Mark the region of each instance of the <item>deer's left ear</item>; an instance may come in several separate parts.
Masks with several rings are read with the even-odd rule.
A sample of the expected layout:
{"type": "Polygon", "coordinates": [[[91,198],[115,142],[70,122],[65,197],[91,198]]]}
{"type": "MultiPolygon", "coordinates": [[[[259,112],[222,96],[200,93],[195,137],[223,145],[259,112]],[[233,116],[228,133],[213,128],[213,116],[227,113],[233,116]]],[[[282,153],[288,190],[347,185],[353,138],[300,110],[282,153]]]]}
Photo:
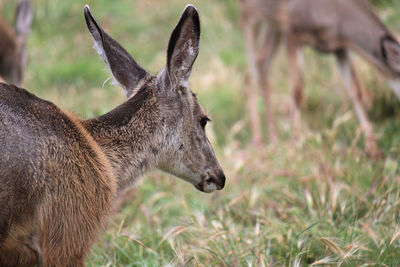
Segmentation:
{"type": "Polygon", "coordinates": [[[181,83],[188,80],[194,62],[199,52],[200,30],[200,24],[199,15],[196,8],[192,5],[185,6],[185,8],[178,23],[174,29],[171,35],[168,47],[167,56],[167,71],[173,87],[175,87],[181,83]]]}
{"type": "Polygon", "coordinates": [[[108,66],[113,75],[119,84],[121,84],[125,91],[125,96],[130,97],[137,93],[137,87],[142,80],[146,78],[148,74],[129,54],[121,45],[107,34],[99,25],[91,13],[88,5],[86,5],[84,9],[84,14],[87,26],[94,40],[96,49],[108,66]]]}

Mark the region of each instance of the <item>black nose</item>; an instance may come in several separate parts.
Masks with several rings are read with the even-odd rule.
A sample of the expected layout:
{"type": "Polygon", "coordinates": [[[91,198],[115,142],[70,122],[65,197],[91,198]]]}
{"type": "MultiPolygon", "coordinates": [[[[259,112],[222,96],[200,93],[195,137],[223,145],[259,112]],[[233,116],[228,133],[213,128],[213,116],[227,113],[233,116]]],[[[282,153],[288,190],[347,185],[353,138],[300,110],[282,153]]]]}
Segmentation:
{"type": "Polygon", "coordinates": [[[226,179],[224,174],[223,171],[220,175],[219,174],[216,182],[217,188],[217,190],[222,190],[224,188],[226,179]]]}

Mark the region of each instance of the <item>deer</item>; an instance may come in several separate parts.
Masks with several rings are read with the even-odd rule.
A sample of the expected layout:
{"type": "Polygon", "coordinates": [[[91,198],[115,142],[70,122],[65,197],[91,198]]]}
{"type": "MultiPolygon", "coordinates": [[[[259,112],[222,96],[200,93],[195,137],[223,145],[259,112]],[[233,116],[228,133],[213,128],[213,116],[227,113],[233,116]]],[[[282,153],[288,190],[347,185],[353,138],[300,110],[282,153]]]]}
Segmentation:
{"type": "Polygon", "coordinates": [[[0,83],[0,266],[31,266],[37,264],[44,266],[84,266],[85,256],[104,226],[113,204],[121,192],[133,185],[143,174],[156,169],[169,173],[191,184],[201,192],[210,193],[224,188],[225,176],[206,135],[205,128],[209,118],[189,86],[189,75],[199,52],[200,30],[199,13],[193,5],[187,5],[171,35],[168,45],[166,66],[156,75],[151,74],[138,64],[122,46],[103,30],[86,4],[84,8],[84,17],[89,31],[94,41],[94,46],[108,67],[115,80],[124,90],[127,101],[105,114],[95,118],[84,120],[14,85],[0,83]]]}
{"type": "Polygon", "coordinates": [[[302,50],[306,45],[322,53],[334,55],[343,81],[344,88],[353,105],[363,133],[365,142],[365,150],[370,157],[377,158],[382,154],[377,145],[373,127],[367,116],[363,102],[365,91],[358,77],[351,58],[351,53],[358,54],[378,70],[387,80],[396,97],[400,99],[400,45],[397,39],[383,23],[375,12],[372,6],[365,0],[240,0],[241,19],[240,24],[243,32],[248,62],[249,83],[251,84],[246,90],[251,129],[253,134],[252,142],[260,143],[262,139],[259,115],[254,104],[258,94],[253,87],[261,89],[265,110],[265,118],[268,129],[269,139],[274,143],[277,139],[277,131],[274,123],[273,112],[271,106],[271,90],[269,72],[276,54],[281,44],[285,44],[292,91],[292,105],[291,112],[293,133],[295,141],[300,130],[300,110],[304,97],[304,82],[303,73],[304,65],[302,50]]]}
{"type": "Polygon", "coordinates": [[[28,59],[26,48],[27,39],[29,35],[33,17],[32,10],[32,6],[30,2],[25,0],[21,0],[18,4],[15,15],[15,25],[13,29],[1,15],[0,17],[0,81],[3,81],[20,86],[23,80],[25,70],[27,65],[28,59]]]}

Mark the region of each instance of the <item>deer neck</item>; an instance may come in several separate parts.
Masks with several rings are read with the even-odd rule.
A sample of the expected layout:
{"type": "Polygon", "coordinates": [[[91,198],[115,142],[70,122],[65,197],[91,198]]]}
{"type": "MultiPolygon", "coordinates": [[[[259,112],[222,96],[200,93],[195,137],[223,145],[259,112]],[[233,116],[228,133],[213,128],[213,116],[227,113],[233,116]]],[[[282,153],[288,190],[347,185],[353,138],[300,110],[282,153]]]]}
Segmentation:
{"type": "Polygon", "coordinates": [[[110,162],[118,185],[118,192],[135,183],[138,178],[146,172],[156,167],[158,161],[160,144],[158,144],[162,138],[156,138],[160,134],[161,126],[161,118],[159,118],[156,98],[150,88],[144,87],[132,98],[108,113],[97,118],[87,120],[82,122],[84,126],[103,151],[110,162]]]}

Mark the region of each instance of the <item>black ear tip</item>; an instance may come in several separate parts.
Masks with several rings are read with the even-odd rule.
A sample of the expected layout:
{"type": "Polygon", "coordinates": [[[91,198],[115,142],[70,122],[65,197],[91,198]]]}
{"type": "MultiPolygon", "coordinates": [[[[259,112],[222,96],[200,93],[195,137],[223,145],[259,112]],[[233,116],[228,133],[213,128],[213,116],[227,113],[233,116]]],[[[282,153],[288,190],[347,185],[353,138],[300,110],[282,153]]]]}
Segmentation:
{"type": "Polygon", "coordinates": [[[186,13],[192,16],[195,15],[197,15],[198,17],[198,12],[196,7],[193,5],[192,4],[188,4],[184,9],[183,13],[186,13]]]}
{"type": "Polygon", "coordinates": [[[85,16],[88,16],[90,13],[90,8],[88,4],[87,3],[84,7],[84,12],[85,16]]]}
{"type": "Polygon", "coordinates": [[[90,24],[94,23],[97,28],[97,23],[94,18],[92,14],[91,13],[90,8],[88,4],[87,3],[84,7],[84,15],[87,25],[89,28],[90,30],[90,24]]]}
{"type": "Polygon", "coordinates": [[[184,10],[181,17],[187,19],[185,18],[190,18],[194,23],[195,30],[200,34],[200,21],[199,14],[197,9],[194,5],[190,4],[188,4],[184,9],[184,10]]]}

